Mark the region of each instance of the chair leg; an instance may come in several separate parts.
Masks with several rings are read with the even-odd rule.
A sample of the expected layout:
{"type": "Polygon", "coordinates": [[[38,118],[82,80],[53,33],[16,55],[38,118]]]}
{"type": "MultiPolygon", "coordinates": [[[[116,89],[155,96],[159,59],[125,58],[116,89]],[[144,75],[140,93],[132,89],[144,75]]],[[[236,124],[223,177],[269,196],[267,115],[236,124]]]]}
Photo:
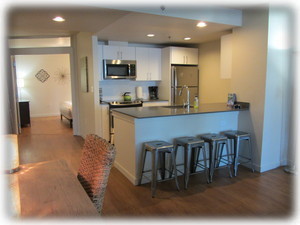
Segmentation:
{"type": "Polygon", "coordinates": [[[191,157],[191,145],[187,145],[186,147],[185,145],[185,149],[184,166],[184,188],[187,189],[190,173],[191,157]]]}
{"type": "Polygon", "coordinates": [[[176,185],[177,190],[180,191],[178,180],[177,176],[176,163],[176,153],[173,149],[173,151],[171,151],[171,154],[172,164],[175,165],[174,173],[174,177],[176,185]]]}
{"type": "Polygon", "coordinates": [[[221,159],[223,154],[224,144],[222,143],[218,143],[217,146],[216,158],[216,162],[215,166],[216,165],[215,167],[218,168],[220,164],[221,159]],[[220,147],[221,144],[221,149],[220,147]]]}
{"type": "Polygon", "coordinates": [[[193,164],[191,166],[191,173],[195,173],[197,169],[197,164],[199,160],[200,152],[202,147],[196,147],[198,148],[193,148],[192,150],[192,154],[193,158],[192,156],[193,164]]]}
{"type": "Polygon", "coordinates": [[[144,170],[145,161],[146,157],[146,153],[147,153],[146,149],[143,149],[141,159],[142,159],[141,162],[143,163],[141,163],[139,172],[138,185],[141,185],[142,178],[144,170]]]}
{"type": "Polygon", "coordinates": [[[151,192],[153,199],[155,196],[157,184],[157,177],[158,161],[158,152],[157,150],[153,150],[152,153],[152,173],[151,188],[151,192]]]}
{"type": "Polygon", "coordinates": [[[209,163],[210,161],[209,166],[209,181],[211,184],[213,176],[214,172],[215,162],[216,146],[216,143],[214,142],[212,143],[210,143],[210,154],[209,154],[210,156],[209,163]]]}
{"type": "Polygon", "coordinates": [[[235,149],[234,158],[235,156],[234,163],[234,176],[237,176],[238,164],[239,158],[240,142],[240,138],[235,138],[235,149]]]}
{"type": "Polygon", "coordinates": [[[250,157],[250,159],[252,171],[254,174],[255,169],[254,171],[253,157],[253,151],[251,142],[251,138],[249,136],[248,141],[248,145],[251,159],[250,157]]]}
{"type": "Polygon", "coordinates": [[[161,152],[159,153],[160,169],[159,168],[161,179],[164,180],[165,178],[165,152],[161,152]]]}
{"type": "Polygon", "coordinates": [[[203,156],[204,165],[205,169],[205,174],[207,182],[208,184],[209,182],[209,177],[207,163],[206,153],[206,149],[205,144],[198,150],[202,150],[203,156]]]}
{"type": "Polygon", "coordinates": [[[227,162],[228,160],[227,165],[229,172],[229,176],[232,177],[231,168],[230,160],[229,149],[229,142],[228,144],[229,140],[226,140],[225,144],[226,146],[227,162]]]}

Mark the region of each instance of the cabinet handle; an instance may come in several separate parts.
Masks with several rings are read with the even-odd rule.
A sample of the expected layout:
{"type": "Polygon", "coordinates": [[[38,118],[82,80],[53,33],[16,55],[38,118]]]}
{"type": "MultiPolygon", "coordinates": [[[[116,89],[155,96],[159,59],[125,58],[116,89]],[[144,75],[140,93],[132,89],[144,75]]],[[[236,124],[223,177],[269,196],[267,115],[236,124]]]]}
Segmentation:
{"type": "Polygon", "coordinates": [[[186,56],[186,64],[188,64],[188,56],[186,56]]]}

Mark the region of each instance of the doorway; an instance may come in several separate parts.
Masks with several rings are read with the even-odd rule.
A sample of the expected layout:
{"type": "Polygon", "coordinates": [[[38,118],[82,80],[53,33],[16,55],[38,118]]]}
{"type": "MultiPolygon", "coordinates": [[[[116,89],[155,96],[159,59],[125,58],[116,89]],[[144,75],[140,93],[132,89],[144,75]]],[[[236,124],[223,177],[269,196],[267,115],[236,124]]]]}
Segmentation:
{"type": "MultiPolygon", "coordinates": [[[[30,125],[30,121],[26,117],[26,111],[30,112],[30,118],[60,116],[62,111],[65,115],[66,110],[70,110],[68,118],[71,122],[72,116],[72,101],[71,88],[70,65],[70,56],[67,54],[44,54],[42,55],[16,55],[15,58],[16,73],[19,99],[21,125],[25,126],[30,125]]],[[[61,119],[65,120],[65,116],[61,119]]]]}

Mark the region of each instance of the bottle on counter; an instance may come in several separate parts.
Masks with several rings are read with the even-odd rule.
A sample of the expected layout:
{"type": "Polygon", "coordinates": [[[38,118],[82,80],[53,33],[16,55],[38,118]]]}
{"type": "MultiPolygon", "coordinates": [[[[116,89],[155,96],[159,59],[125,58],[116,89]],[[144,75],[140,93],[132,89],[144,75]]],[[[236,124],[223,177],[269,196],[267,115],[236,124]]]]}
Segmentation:
{"type": "Polygon", "coordinates": [[[197,94],[194,98],[194,108],[198,108],[199,106],[199,102],[197,94]]]}

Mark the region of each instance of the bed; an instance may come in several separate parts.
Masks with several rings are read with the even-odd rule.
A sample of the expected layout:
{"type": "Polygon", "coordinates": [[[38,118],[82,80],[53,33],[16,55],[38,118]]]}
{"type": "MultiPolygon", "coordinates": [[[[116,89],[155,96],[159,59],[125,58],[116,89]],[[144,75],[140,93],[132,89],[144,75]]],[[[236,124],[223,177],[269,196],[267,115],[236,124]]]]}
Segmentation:
{"type": "Polygon", "coordinates": [[[67,101],[60,103],[60,110],[61,120],[63,120],[63,117],[69,121],[70,123],[70,128],[72,128],[72,121],[73,123],[72,114],[72,102],[68,101],[67,101]]]}

